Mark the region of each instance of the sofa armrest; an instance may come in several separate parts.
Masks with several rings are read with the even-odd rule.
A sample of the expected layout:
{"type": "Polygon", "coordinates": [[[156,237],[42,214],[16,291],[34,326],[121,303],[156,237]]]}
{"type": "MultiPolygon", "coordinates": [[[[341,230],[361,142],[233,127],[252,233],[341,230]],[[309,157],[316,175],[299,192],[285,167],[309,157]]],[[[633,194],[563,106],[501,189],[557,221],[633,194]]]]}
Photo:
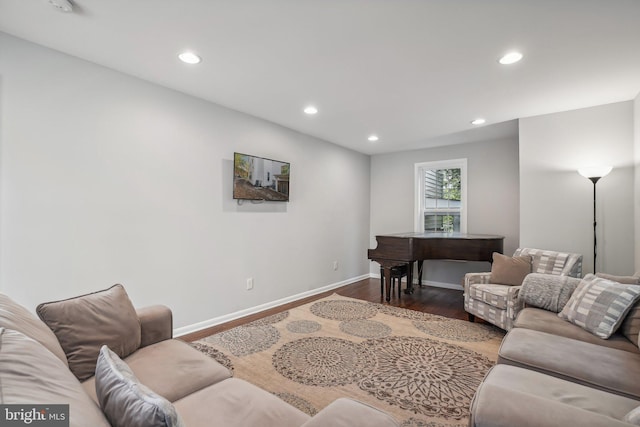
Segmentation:
{"type": "Polygon", "coordinates": [[[327,426],[336,427],[400,427],[395,419],[386,413],[369,405],[351,399],[343,398],[339,398],[319,412],[312,418],[303,424],[301,427],[325,427],[327,426]]]}
{"type": "Polygon", "coordinates": [[[491,272],[483,272],[481,273],[469,273],[465,274],[464,279],[464,292],[465,296],[469,294],[469,286],[476,284],[487,284],[491,283],[491,272]]]}
{"type": "Polygon", "coordinates": [[[163,305],[155,305],[136,309],[137,314],[140,321],[141,331],[141,348],[164,340],[171,339],[173,335],[172,314],[171,310],[167,307],[163,305]]]}

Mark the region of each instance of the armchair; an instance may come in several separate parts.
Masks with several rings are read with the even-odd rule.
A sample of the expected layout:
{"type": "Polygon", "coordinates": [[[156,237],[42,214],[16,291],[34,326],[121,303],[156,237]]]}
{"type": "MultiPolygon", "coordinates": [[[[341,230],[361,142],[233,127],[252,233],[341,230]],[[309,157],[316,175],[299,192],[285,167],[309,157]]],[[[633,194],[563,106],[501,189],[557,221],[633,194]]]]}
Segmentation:
{"type": "MultiPolygon", "coordinates": [[[[525,305],[518,297],[522,286],[512,286],[492,283],[490,271],[483,273],[466,273],[464,281],[464,308],[469,314],[469,320],[473,322],[476,316],[505,330],[510,330],[517,315],[525,305]]],[[[578,254],[528,248],[519,248],[515,251],[514,256],[531,256],[532,262],[532,273],[548,274],[562,276],[581,277],[582,271],[582,255],[578,254]]]]}

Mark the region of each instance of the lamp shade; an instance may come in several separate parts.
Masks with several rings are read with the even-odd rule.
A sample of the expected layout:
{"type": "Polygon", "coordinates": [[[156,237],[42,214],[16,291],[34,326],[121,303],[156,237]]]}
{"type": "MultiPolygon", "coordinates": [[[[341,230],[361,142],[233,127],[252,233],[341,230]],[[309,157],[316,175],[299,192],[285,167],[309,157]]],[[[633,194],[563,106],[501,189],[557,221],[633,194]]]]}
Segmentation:
{"type": "Polygon", "coordinates": [[[601,178],[607,175],[611,172],[612,168],[611,166],[593,166],[589,167],[584,167],[577,170],[579,174],[586,178],[601,178]]]}

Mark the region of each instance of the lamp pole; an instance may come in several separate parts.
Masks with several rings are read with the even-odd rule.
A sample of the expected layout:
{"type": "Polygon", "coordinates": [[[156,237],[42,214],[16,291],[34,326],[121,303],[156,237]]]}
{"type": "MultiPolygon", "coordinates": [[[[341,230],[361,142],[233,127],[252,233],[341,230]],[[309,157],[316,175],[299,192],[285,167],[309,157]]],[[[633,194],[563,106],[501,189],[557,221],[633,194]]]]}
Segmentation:
{"type": "Polygon", "coordinates": [[[597,227],[596,204],[596,185],[599,180],[610,173],[613,168],[609,166],[603,166],[599,167],[592,167],[582,168],[578,170],[578,173],[592,181],[593,185],[593,255],[594,253],[593,262],[593,270],[595,275],[597,268],[596,262],[597,256],[597,232],[596,234],[597,227]]]}
{"type": "Polygon", "coordinates": [[[596,204],[596,185],[598,181],[601,177],[588,177],[593,183],[593,230],[594,234],[593,239],[593,258],[594,262],[593,266],[594,274],[596,273],[597,266],[596,262],[597,254],[597,235],[596,231],[597,227],[596,204]]]}

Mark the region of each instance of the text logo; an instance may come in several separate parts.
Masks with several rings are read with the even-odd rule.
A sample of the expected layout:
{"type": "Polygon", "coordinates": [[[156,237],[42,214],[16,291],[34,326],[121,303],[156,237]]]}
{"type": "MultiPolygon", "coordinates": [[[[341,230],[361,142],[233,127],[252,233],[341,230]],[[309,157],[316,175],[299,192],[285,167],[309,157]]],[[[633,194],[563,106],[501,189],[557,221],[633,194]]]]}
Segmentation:
{"type": "Polygon", "coordinates": [[[69,405],[61,404],[50,405],[30,404],[23,404],[19,405],[15,404],[7,405],[0,405],[0,425],[10,427],[18,426],[43,427],[69,427],[69,405]]]}

